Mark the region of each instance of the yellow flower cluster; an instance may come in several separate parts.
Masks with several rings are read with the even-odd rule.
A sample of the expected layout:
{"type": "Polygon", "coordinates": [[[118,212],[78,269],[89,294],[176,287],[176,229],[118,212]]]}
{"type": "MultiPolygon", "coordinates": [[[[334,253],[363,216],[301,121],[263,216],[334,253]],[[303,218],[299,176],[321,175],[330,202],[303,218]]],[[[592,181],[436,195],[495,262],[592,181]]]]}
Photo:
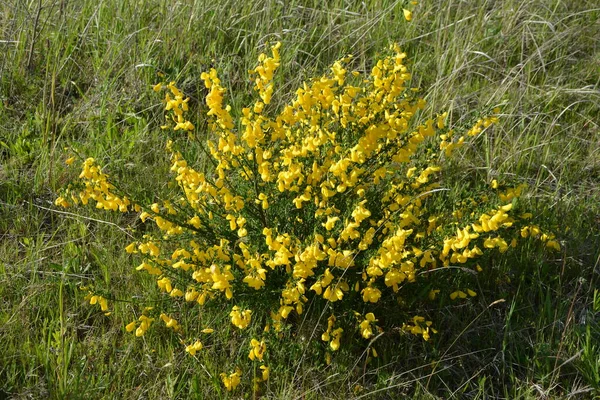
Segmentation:
{"type": "Polygon", "coordinates": [[[203,346],[202,342],[198,340],[193,343],[193,344],[186,346],[185,351],[191,355],[192,356],[194,356],[198,351],[202,350],[203,346]]]}
{"type": "Polygon", "coordinates": [[[341,337],[344,329],[340,327],[333,329],[337,318],[333,315],[331,315],[328,320],[327,330],[322,334],[321,339],[326,342],[329,342],[329,347],[330,345],[331,350],[336,351],[339,349],[341,337]]]}
{"type": "Polygon", "coordinates": [[[182,330],[181,326],[179,325],[177,320],[174,319],[163,313],[160,314],[160,319],[164,322],[167,328],[171,328],[172,329],[176,332],[181,332],[182,330]]]}
{"type": "Polygon", "coordinates": [[[220,374],[222,382],[228,391],[232,391],[233,390],[239,385],[241,380],[240,380],[242,373],[242,371],[238,368],[235,372],[230,374],[222,373],[220,374]]]}
{"type": "Polygon", "coordinates": [[[270,375],[270,368],[265,365],[263,361],[267,348],[266,344],[264,340],[259,341],[253,338],[250,343],[249,359],[253,361],[258,361],[262,363],[259,368],[261,371],[261,376],[255,378],[254,383],[254,392],[258,391],[258,387],[260,383],[268,380],[270,375]]]}
{"type": "MultiPolygon", "coordinates": [[[[58,197],[55,201],[55,205],[65,208],[76,205],[81,201],[82,204],[87,205],[90,199],[96,201],[96,208],[105,210],[125,212],[133,210],[139,211],[140,207],[131,203],[127,196],[121,197],[114,193],[115,186],[109,183],[107,174],[103,173],[100,167],[93,158],[88,158],[82,164],[82,170],[79,176],[83,184],[83,189],[77,194],[71,189],[66,189],[63,196],[58,197]]],[[[66,161],[68,165],[72,164],[75,159],[71,158],[66,161]]]]}
{"type": "Polygon", "coordinates": [[[153,310],[153,307],[146,307],[143,312],[138,319],[139,323],[135,321],[133,321],[126,325],[126,331],[131,332],[135,331],[135,337],[139,337],[143,336],[150,327],[152,323],[155,319],[147,315],[147,313],[153,310]]]}
{"type": "Polygon", "coordinates": [[[433,321],[426,321],[424,317],[418,315],[413,317],[411,322],[403,325],[402,329],[407,332],[411,333],[415,335],[421,335],[425,341],[429,341],[431,333],[437,333],[437,331],[431,327],[433,321]]]}
{"type": "MultiPolygon", "coordinates": [[[[481,270],[476,261],[488,251],[504,252],[524,237],[540,237],[551,250],[561,248],[552,234],[543,234],[535,224],[519,225],[526,218],[512,215],[523,186],[487,194],[478,201],[466,201],[455,209],[435,210],[430,199],[446,188],[442,187],[443,161],[472,136],[478,135],[497,121],[497,111],[480,119],[462,135],[447,127],[447,112],[421,120],[426,103],[407,85],[412,77],[405,64],[406,54],[393,45],[389,55],[377,61],[366,77],[349,69],[353,59],[351,54],[334,63],[329,73],[302,84],[291,101],[278,110],[270,110],[280,59],[280,43],[271,47],[271,55],[261,54],[258,65],[250,72],[258,98],[254,103],[234,114],[225,101],[226,91],[215,68],[201,76],[208,93],[206,97],[211,132],[206,143],[212,165],[202,170],[191,165],[177,149],[181,142],[176,136],[166,143],[175,183],[181,191],[180,197],[156,202],[142,207],[114,194],[116,190],[92,158],[85,161],[81,175],[85,188],[78,197],[85,204],[91,197],[101,209],[140,212],[140,220],[156,224],[158,235],[148,234],[124,249],[143,258],[136,270],[146,272],[155,279],[160,292],[177,303],[231,302],[230,322],[242,331],[252,324],[267,324],[279,332],[291,314],[301,315],[312,298],[332,312],[321,337],[333,352],[339,349],[343,333],[351,323],[366,340],[383,330],[373,310],[398,306],[403,288],[435,275],[423,273],[436,268],[462,264],[481,270]],[[352,309],[365,310],[352,320],[352,309]]],[[[185,118],[189,101],[173,82],[166,84],[165,109],[173,130],[191,132],[195,126],[185,118]]],[[[432,322],[417,314],[401,329],[429,340],[434,331],[432,322]]],[[[146,311],[138,320],[127,325],[126,329],[142,337],[154,320],[146,311]]],[[[262,362],[267,347],[264,340],[251,339],[249,359],[262,362]]],[[[221,376],[224,386],[231,391],[240,383],[241,369],[221,376]]],[[[184,337],[183,325],[169,315],[155,313],[167,326],[184,337]]],[[[471,289],[447,291],[451,299],[465,299],[477,295],[471,289]]],[[[185,349],[191,356],[204,349],[200,340],[191,339],[185,349]]],[[[439,286],[427,295],[431,301],[446,287],[439,286]]],[[[269,378],[269,369],[262,364],[263,381],[269,378]]],[[[69,206],[63,196],[56,201],[57,205],[69,206]]],[[[501,186],[495,180],[488,192],[501,186]]]]}
{"type": "MultiPolygon", "coordinates": [[[[190,98],[185,98],[182,92],[175,86],[175,82],[171,82],[167,85],[167,89],[171,92],[165,95],[165,109],[172,112],[171,121],[175,123],[173,127],[173,131],[182,130],[190,132],[195,129],[194,125],[188,120],[184,119],[183,113],[189,110],[188,103],[190,98]]],[[[160,91],[163,85],[159,83],[152,88],[156,91],[160,91]]],[[[169,124],[161,126],[161,128],[165,129],[169,128],[169,124]]],[[[170,122],[168,118],[166,122],[170,122]]]]}
{"type": "Polygon", "coordinates": [[[359,325],[360,332],[363,337],[363,338],[368,339],[372,337],[373,335],[373,328],[378,320],[376,319],[374,314],[372,313],[366,313],[365,318],[359,325]]]}
{"type": "Polygon", "coordinates": [[[108,310],[108,303],[107,299],[101,296],[97,295],[92,295],[89,299],[90,304],[93,305],[98,304],[100,307],[102,311],[106,313],[108,310]]]}
{"type": "MultiPolygon", "coordinates": [[[[190,344],[185,347],[185,351],[192,356],[193,356],[199,351],[203,349],[204,347],[203,343],[198,339],[197,339],[192,343],[190,344]]],[[[200,332],[206,334],[210,334],[214,332],[214,329],[210,328],[205,328],[200,331],[200,332]]],[[[177,326],[179,327],[178,332],[181,333],[182,331],[181,326],[179,325],[177,326]]]]}
{"type": "Polygon", "coordinates": [[[266,350],[266,345],[264,341],[264,340],[259,342],[259,341],[253,338],[251,341],[250,346],[251,344],[251,349],[249,354],[249,358],[254,361],[255,359],[261,361],[263,360],[263,357],[266,350]]]}
{"type": "Polygon", "coordinates": [[[554,234],[550,233],[543,233],[538,225],[533,224],[531,225],[526,225],[521,228],[520,233],[521,237],[525,238],[530,237],[538,238],[540,240],[546,243],[546,247],[556,251],[560,251],[560,244],[556,239],[554,234]]]}
{"type": "Polygon", "coordinates": [[[248,310],[240,311],[240,308],[238,306],[234,306],[230,314],[232,324],[240,329],[245,329],[250,324],[252,311],[248,310]]]}

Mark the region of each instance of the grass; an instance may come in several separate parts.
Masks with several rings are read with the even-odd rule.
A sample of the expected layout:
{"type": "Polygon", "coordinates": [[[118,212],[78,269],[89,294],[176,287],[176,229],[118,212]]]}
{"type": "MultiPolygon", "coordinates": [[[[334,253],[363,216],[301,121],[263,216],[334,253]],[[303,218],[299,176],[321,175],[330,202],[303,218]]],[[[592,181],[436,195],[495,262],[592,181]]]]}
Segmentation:
{"type": "MultiPolygon", "coordinates": [[[[63,164],[69,147],[102,160],[113,175],[125,177],[135,191],[151,198],[167,174],[162,153],[162,104],[150,88],[162,71],[189,95],[202,133],[205,93],[199,75],[210,67],[218,68],[235,105],[248,101],[246,74],[268,41],[282,40],[284,47],[279,89],[274,97],[283,103],[304,80],[321,72],[343,54],[354,53],[358,70],[368,70],[375,56],[391,42],[398,42],[411,58],[415,82],[425,90],[431,110],[448,109],[452,123],[459,125],[473,117],[469,110],[503,103],[501,124],[465,152],[455,171],[456,177],[511,178],[530,184],[529,202],[546,225],[555,226],[563,245],[562,254],[552,255],[533,245],[505,259],[490,259],[487,271],[476,278],[480,296],[466,305],[444,302],[431,311],[441,332],[429,343],[396,333],[383,335],[373,343],[381,357],[368,361],[363,348],[352,347],[340,353],[331,367],[324,364],[320,344],[301,331],[289,346],[273,351],[273,377],[262,394],[267,398],[592,398],[600,395],[600,294],[597,289],[600,258],[600,134],[598,124],[600,112],[600,10],[594,0],[567,2],[559,0],[516,1],[426,2],[417,6],[411,24],[402,19],[402,2],[379,0],[360,2],[327,1],[247,2],[220,0],[215,2],[18,0],[0,3],[0,251],[0,398],[227,398],[218,376],[223,366],[246,356],[241,337],[227,331],[207,345],[213,352],[192,360],[164,329],[137,340],[123,332],[134,312],[129,301],[117,301],[110,319],[85,303],[79,286],[94,283],[99,288],[112,288],[114,298],[127,300],[131,293],[152,289],[152,283],[139,278],[122,249],[128,233],[115,227],[133,223],[133,218],[78,209],[72,214],[55,210],[55,192],[73,177],[63,164]]],[[[228,317],[222,309],[207,310],[205,322],[215,324],[228,317]]]]}

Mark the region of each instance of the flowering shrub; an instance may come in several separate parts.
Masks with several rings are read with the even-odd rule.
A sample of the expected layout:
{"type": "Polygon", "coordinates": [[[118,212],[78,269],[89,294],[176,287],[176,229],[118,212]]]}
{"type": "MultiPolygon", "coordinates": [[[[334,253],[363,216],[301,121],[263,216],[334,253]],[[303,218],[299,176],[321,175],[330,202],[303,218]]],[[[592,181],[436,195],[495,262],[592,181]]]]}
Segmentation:
{"type": "MultiPolygon", "coordinates": [[[[348,71],[351,55],[334,63],[329,73],[305,83],[296,92],[293,101],[278,110],[271,105],[275,73],[280,64],[279,43],[271,48],[271,55],[260,54],[258,65],[250,73],[258,97],[253,104],[236,112],[225,102],[226,92],[215,69],[201,75],[206,87],[210,132],[206,145],[211,157],[209,167],[200,170],[186,160],[181,151],[181,132],[194,133],[194,124],[186,118],[189,100],[173,83],[155,85],[155,91],[166,91],[167,124],[162,127],[173,132],[165,147],[171,156],[171,170],[180,194],[146,205],[119,192],[93,158],[83,161],[79,185],[71,185],[55,203],[64,207],[93,200],[97,208],[125,212],[136,211],[143,222],[153,221],[159,234],[147,234],[124,249],[141,260],[137,270],[154,277],[159,291],[176,305],[174,313],[146,307],[137,321],[130,322],[125,329],[140,337],[160,321],[182,337],[186,351],[192,356],[203,349],[201,334],[210,335],[213,329],[182,322],[190,313],[190,307],[180,306],[187,302],[199,307],[211,303],[227,304],[232,325],[241,332],[254,325],[278,333],[309,306],[325,318],[314,319],[330,351],[339,350],[343,337],[355,333],[369,340],[379,332],[397,327],[428,340],[435,331],[433,322],[420,315],[401,315],[402,325],[394,326],[397,316],[391,317],[403,296],[413,296],[412,302],[421,298],[409,288],[424,280],[432,287],[421,300],[429,301],[442,294],[456,300],[477,296],[472,287],[449,288],[428,271],[455,266],[481,271],[485,253],[503,253],[527,236],[539,238],[550,248],[559,249],[558,241],[527,221],[532,214],[515,214],[524,186],[503,187],[495,180],[477,195],[466,195],[457,205],[438,201],[443,194],[444,167],[457,149],[498,121],[497,110],[461,133],[447,127],[445,112],[427,120],[420,115],[426,104],[408,84],[412,77],[405,64],[406,55],[396,46],[374,65],[369,75],[348,71]]],[[[269,379],[268,342],[263,338],[250,337],[249,357],[263,372],[256,382],[269,379]]],[[[229,391],[239,384],[243,369],[221,373],[223,383],[229,391]]],[[[95,296],[90,301],[108,308],[95,296]]]]}

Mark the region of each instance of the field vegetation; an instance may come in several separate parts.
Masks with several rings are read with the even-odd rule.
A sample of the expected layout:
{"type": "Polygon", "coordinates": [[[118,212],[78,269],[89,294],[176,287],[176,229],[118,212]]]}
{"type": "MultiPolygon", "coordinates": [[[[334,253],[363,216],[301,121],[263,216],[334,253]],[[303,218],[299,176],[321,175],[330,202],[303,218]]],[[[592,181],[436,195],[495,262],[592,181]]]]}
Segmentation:
{"type": "MultiPolygon", "coordinates": [[[[0,398],[280,398],[284,399],[359,398],[595,398],[600,395],[600,154],[600,8],[595,0],[477,1],[299,1],[118,1],[19,0],[0,2],[0,225],[0,398]],[[396,328],[379,334],[371,318],[372,335],[347,330],[336,352],[320,335],[328,329],[326,307],[315,302],[312,313],[293,313],[280,341],[273,331],[267,339],[269,378],[247,355],[263,326],[253,326],[247,335],[232,325],[232,303],[211,301],[200,311],[201,328],[215,328],[199,350],[158,318],[147,334],[135,335],[143,308],[152,298],[157,308],[179,312],[151,276],[136,270],[142,259],[124,249],[145,234],[158,234],[154,225],[141,223],[133,206],[121,214],[89,207],[60,207],[55,200],[78,179],[81,162],[92,156],[121,188],[148,207],[173,191],[172,154],[164,149],[170,134],[188,163],[200,170],[210,167],[210,156],[203,145],[215,130],[205,99],[209,92],[207,70],[216,69],[235,118],[258,97],[248,76],[262,52],[270,56],[276,42],[282,42],[270,108],[278,111],[292,102],[303,83],[330,72],[334,63],[352,53],[347,70],[369,75],[377,61],[391,55],[394,43],[406,54],[405,64],[411,74],[407,82],[423,100],[422,121],[446,113],[444,124],[464,133],[479,119],[489,118],[483,133],[470,136],[445,165],[442,186],[433,189],[430,206],[456,217],[466,202],[499,184],[523,189],[517,203],[548,236],[544,241],[527,238],[506,252],[490,252],[477,269],[457,267],[420,271],[432,280],[401,293],[396,328]],[[193,134],[165,131],[165,93],[171,80],[188,98],[186,116],[194,125],[193,134]],[[438,333],[411,332],[412,316],[424,316],[438,333]],[[223,380],[239,366],[245,366],[239,387],[223,380]]],[[[394,320],[396,310],[388,305],[376,318],[394,320]]]]}

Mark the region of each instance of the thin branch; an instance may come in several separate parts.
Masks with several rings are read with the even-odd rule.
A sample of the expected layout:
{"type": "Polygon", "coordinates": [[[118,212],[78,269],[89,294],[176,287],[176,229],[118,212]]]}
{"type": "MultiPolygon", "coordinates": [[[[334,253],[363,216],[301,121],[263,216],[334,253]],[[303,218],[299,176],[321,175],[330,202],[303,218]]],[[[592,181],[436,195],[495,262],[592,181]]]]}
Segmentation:
{"type": "Polygon", "coordinates": [[[27,203],[41,209],[66,216],[70,218],[77,219],[82,219],[100,223],[108,225],[113,226],[125,233],[129,238],[135,239],[135,237],[129,232],[127,230],[116,224],[108,221],[97,219],[69,212],[57,210],[45,207],[30,202],[24,201],[27,203]]]}

